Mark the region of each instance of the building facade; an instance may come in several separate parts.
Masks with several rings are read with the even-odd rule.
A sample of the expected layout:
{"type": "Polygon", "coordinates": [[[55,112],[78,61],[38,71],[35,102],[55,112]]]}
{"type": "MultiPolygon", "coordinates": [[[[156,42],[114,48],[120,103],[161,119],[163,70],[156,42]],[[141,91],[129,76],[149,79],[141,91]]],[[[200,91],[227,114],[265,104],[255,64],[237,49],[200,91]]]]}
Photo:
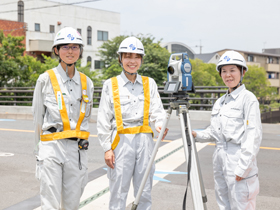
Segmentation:
{"type": "MultiPolygon", "coordinates": [[[[9,33],[10,34],[13,36],[22,36],[26,37],[26,24],[22,22],[15,21],[3,20],[0,19],[0,31],[1,29],[6,37],[9,33]]],[[[23,44],[25,44],[25,38],[23,41],[23,44]]]]}
{"type": "MultiPolygon", "coordinates": [[[[280,54],[275,54],[279,52],[276,49],[274,53],[264,51],[265,52],[261,53],[246,51],[234,50],[238,52],[245,58],[247,65],[255,65],[259,67],[263,67],[266,71],[267,73],[267,77],[272,87],[276,87],[279,94],[280,96],[280,54]]],[[[217,52],[221,57],[224,52],[225,52],[233,49],[223,49],[225,50],[217,51],[217,52]]]]}
{"type": "MultiPolygon", "coordinates": [[[[98,56],[98,48],[106,41],[120,35],[120,15],[119,13],[95,9],[91,8],[74,5],[65,4],[44,0],[27,0],[19,1],[1,0],[0,13],[0,19],[3,21],[9,21],[18,22],[25,25],[26,35],[25,33],[26,54],[42,59],[41,54],[52,56],[52,46],[56,33],[61,29],[67,26],[70,26],[77,29],[82,36],[84,44],[84,49],[82,62],[82,66],[86,66],[87,62],[91,62],[91,69],[100,69],[103,65],[98,56]]],[[[4,29],[0,24],[0,30],[4,29]]],[[[11,31],[13,28],[9,28],[11,31]]]]}
{"type": "Polygon", "coordinates": [[[169,42],[167,43],[161,43],[161,46],[165,48],[171,53],[177,53],[186,52],[188,55],[190,59],[194,59],[194,55],[195,53],[190,47],[183,43],[179,42],[169,42]]]}

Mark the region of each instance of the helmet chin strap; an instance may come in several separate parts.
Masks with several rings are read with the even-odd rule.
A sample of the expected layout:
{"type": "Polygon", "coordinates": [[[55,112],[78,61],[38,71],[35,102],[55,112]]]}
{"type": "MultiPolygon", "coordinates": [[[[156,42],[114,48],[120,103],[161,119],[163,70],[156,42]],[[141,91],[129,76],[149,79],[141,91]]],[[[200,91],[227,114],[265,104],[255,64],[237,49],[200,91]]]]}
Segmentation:
{"type": "Polygon", "coordinates": [[[124,73],[131,75],[137,75],[137,71],[136,73],[132,73],[128,72],[123,68],[124,73]]]}
{"type": "Polygon", "coordinates": [[[69,67],[73,65],[75,66],[76,62],[75,62],[71,64],[69,64],[65,62],[61,59],[62,62],[66,64],[66,73],[67,77],[69,77],[68,70],[68,65],[69,67]]]}
{"type": "Polygon", "coordinates": [[[243,67],[242,65],[241,76],[241,78],[239,83],[236,85],[238,86],[236,86],[232,89],[233,91],[239,87],[241,84],[242,86],[243,74],[243,70],[244,72],[243,67]]]}
{"type": "MultiPolygon", "coordinates": [[[[120,64],[123,69],[124,73],[131,75],[137,75],[137,72],[133,73],[131,73],[125,70],[123,66],[122,62],[120,62],[120,64]]],[[[139,68],[141,67],[142,63],[142,62],[141,60],[141,64],[139,68]]],[[[120,59],[121,60],[121,55],[119,55],[120,59]]]]}
{"type": "Polygon", "coordinates": [[[68,65],[69,67],[73,65],[75,66],[76,62],[75,62],[71,64],[69,64],[63,61],[60,57],[59,52],[58,53],[59,59],[64,63],[66,64],[66,73],[67,77],[69,77],[70,79],[68,72],[68,65]]]}

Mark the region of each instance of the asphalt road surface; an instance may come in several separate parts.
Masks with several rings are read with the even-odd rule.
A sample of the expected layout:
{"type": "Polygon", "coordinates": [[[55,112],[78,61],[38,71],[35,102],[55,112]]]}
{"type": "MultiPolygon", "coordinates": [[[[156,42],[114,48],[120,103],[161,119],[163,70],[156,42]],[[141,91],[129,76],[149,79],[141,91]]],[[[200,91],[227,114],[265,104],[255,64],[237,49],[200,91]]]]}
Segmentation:
{"type": "MultiPolygon", "coordinates": [[[[31,210],[40,207],[39,188],[39,183],[35,178],[35,158],[33,154],[34,142],[33,122],[26,120],[16,120],[0,119],[0,140],[1,144],[0,151],[0,209],[11,210],[31,210]]],[[[280,128],[280,124],[263,124],[263,138],[260,151],[257,157],[258,161],[260,185],[260,193],[257,198],[257,209],[264,210],[275,210],[280,209],[280,128]]],[[[183,198],[186,187],[186,163],[182,157],[183,150],[182,149],[175,152],[176,157],[171,155],[165,159],[172,158],[173,167],[172,171],[165,172],[164,178],[154,178],[158,182],[154,185],[152,193],[153,203],[152,210],[167,210],[182,209],[183,198]],[[179,165],[174,165],[177,161],[179,165]]],[[[96,136],[96,124],[91,122],[90,127],[91,137],[89,138],[90,146],[88,151],[89,161],[88,169],[89,171],[89,181],[93,184],[102,178],[107,182],[103,175],[106,175],[104,159],[104,155],[96,136]]],[[[218,209],[215,198],[212,165],[212,155],[216,146],[207,143],[198,153],[205,188],[208,199],[207,206],[209,210],[218,209]]],[[[170,130],[165,141],[161,143],[161,148],[167,148],[176,144],[181,137],[181,133],[179,120],[175,119],[171,119],[168,126],[170,130]]],[[[203,129],[208,126],[209,122],[203,121],[191,121],[192,129],[203,129]]],[[[187,206],[193,210],[190,192],[188,193],[187,206]]],[[[162,164],[156,164],[156,171],[158,166],[164,171],[163,160],[162,164]]],[[[107,202],[107,197],[109,193],[104,193],[103,199],[107,202]]],[[[93,191],[86,191],[88,195],[94,194],[93,191]]],[[[108,208],[97,207],[92,209],[106,209],[108,208]]],[[[131,208],[128,201],[127,210],[131,208]]],[[[166,167],[171,167],[166,161],[166,167]]],[[[93,201],[91,205],[95,205],[93,201]]],[[[84,207],[80,209],[88,209],[84,207]]]]}

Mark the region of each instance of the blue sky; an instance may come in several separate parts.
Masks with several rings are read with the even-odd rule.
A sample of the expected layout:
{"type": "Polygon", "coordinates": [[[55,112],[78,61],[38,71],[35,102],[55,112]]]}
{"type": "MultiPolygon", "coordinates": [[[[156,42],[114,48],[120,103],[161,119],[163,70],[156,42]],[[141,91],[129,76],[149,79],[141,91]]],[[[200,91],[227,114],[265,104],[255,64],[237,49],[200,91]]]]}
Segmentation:
{"type": "MultiPolygon", "coordinates": [[[[198,54],[200,48],[195,46],[202,45],[202,53],[207,53],[217,51],[226,48],[256,52],[261,52],[263,48],[280,48],[280,29],[279,25],[280,15],[280,1],[278,0],[184,0],[142,0],[138,1],[132,0],[102,0],[78,5],[99,9],[117,12],[121,14],[121,35],[152,34],[158,40],[162,39],[162,42],[176,41],[185,43],[189,46],[198,54]]],[[[66,3],[71,3],[85,0],[51,0],[66,3]]]]}

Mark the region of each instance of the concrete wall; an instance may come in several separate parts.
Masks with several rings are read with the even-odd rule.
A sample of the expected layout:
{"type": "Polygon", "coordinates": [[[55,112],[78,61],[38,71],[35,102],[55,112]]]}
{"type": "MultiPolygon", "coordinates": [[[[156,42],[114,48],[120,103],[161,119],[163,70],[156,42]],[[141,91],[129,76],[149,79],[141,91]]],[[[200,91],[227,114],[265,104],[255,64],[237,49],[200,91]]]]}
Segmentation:
{"type": "MultiPolygon", "coordinates": [[[[0,119],[20,119],[33,120],[32,111],[31,107],[29,106],[0,106],[0,119]]],[[[211,115],[211,111],[202,111],[190,110],[190,119],[193,120],[197,120],[210,121],[211,115]]],[[[97,116],[98,108],[93,108],[91,114],[91,122],[96,122],[97,116]]],[[[171,116],[172,120],[173,118],[175,119],[177,118],[176,113],[176,111],[173,111],[171,116]]]]}

